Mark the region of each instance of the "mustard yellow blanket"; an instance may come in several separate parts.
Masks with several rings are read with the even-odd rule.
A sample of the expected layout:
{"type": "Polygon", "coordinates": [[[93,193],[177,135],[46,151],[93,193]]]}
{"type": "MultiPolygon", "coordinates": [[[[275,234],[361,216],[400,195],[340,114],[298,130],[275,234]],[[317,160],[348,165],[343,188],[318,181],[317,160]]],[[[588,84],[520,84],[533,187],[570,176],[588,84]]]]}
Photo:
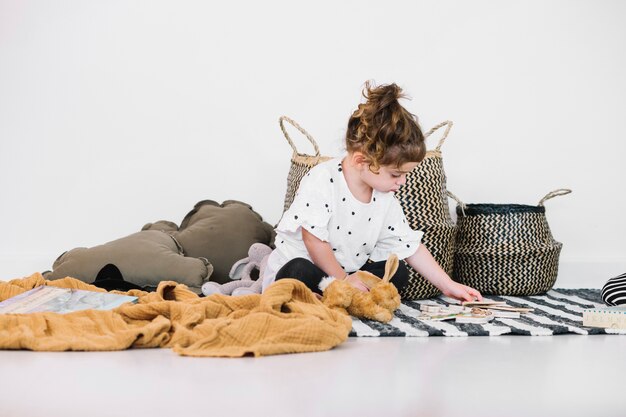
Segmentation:
{"type": "MultiPolygon", "coordinates": [[[[199,297],[184,285],[169,281],[160,283],[155,293],[133,290],[123,293],[139,297],[138,304],[126,304],[109,311],[87,310],[65,314],[49,313],[14,314],[0,314],[0,349],[26,349],[42,351],[102,351],[132,348],[171,348],[180,355],[194,356],[237,357],[248,355],[260,356],[265,355],[328,350],[346,340],[352,325],[350,317],[327,308],[298,280],[285,279],[276,282],[261,295],[236,296],[212,295],[208,297],[199,297]]],[[[0,283],[0,301],[41,285],[100,291],[104,290],[72,278],[47,281],[38,273],[29,277],[0,283]]]]}

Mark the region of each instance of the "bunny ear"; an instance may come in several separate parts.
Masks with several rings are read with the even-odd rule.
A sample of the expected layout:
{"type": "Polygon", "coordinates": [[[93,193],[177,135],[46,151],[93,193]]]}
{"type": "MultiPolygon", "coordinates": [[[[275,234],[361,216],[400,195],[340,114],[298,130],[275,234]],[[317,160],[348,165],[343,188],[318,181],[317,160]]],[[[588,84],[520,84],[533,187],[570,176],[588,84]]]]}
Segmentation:
{"type": "Polygon", "coordinates": [[[396,272],[398,268],[399,264],[399,260],[396,254],[391,254],[386,262],[385,267],[385,273],[382,281],[389,282],[396,272]]]}
{"type": "Polygon", "coordinates": [[[245,257],[247,258],[242,259],[234,263],[229,273],[229,277],[232,279],[236,280],[241,279],[245,266],[248,265],[249,261],[250,261],[249,257],[245,257]]]}

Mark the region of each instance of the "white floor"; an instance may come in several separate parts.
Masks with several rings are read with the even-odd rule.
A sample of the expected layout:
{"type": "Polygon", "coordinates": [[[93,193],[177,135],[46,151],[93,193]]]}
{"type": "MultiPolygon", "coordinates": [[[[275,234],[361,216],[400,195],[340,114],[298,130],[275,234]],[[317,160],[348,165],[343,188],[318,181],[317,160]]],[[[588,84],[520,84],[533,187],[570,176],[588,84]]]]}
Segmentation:
{"type": "Polygon", "coordinates": [[[179,357],[168,349],[131,350],[118,352],[56,352],[0,351],[0,417],[199,416],[360,416],[486,416],[595,416],[626,416],[626,336],[561,336],[548,337],[509,336],[452,338],[351,338],[345,343],[328,352],[236,359],[179,357]]]}

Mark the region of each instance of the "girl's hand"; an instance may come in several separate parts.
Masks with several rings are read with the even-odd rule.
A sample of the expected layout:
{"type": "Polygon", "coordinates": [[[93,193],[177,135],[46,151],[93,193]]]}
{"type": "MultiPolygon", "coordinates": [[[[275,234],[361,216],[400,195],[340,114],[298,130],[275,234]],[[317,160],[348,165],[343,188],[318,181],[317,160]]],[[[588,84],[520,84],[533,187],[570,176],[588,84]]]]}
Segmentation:
{"type": "Polygon", "coordinates": [[[439,265],[425,246],[420,245],[419,249],[412,255],[406,259],[409,265],[436,287],[441,290],[444,295],[463,301],[482,301],[482,296],[478,291],[472,288],[453,281],[443,269],[439,265]]]}
{"type": "Polygon", "coordinates": [[[344,279],[348,282],[355,288],[363,292],[368,292],[369,288],[356,276],[354,274],[350,274],[344,279]]]}
{"type": "Polygon", "coordinates": [[[480,292],[468,286],[458,283],[454,281],[450,280],[448,284],[442,289],[442,293],[446,296],[462,301],[482,301],[482,296],[480,292]]]}

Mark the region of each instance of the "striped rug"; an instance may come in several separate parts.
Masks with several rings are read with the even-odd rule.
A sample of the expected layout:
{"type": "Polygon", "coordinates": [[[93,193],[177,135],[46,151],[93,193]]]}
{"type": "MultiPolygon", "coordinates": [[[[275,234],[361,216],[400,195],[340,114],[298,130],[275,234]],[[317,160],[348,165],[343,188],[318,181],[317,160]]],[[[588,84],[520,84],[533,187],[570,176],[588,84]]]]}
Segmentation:
{"type": "Polygon", "coordinates": [[[553,289],[543,295],[533,296],[495,296],[483,297],[487,300],[503,301],[512,306],[533,308],[533,313],[523,314],[519,319],[496,318],[487,324],[456,324],[454,320],[444,321],[423,321],[416,318],[419,314],[421,304],[427,303],[448,306],[452,300],[442,296],[426,300],[404,301],[392,320],[387,324],[369,320],[353,318],[353,326],[350,336],[357,337],[416,337],[439,336],[491,336],[508,335],[549,336],[561,334],[591,335],[598,334],[626,334],[626,330],[622,330],[582,327],[582,311],[587,308],[598,307],[606,307],[601,298],[600,289],[553,289]]]}

